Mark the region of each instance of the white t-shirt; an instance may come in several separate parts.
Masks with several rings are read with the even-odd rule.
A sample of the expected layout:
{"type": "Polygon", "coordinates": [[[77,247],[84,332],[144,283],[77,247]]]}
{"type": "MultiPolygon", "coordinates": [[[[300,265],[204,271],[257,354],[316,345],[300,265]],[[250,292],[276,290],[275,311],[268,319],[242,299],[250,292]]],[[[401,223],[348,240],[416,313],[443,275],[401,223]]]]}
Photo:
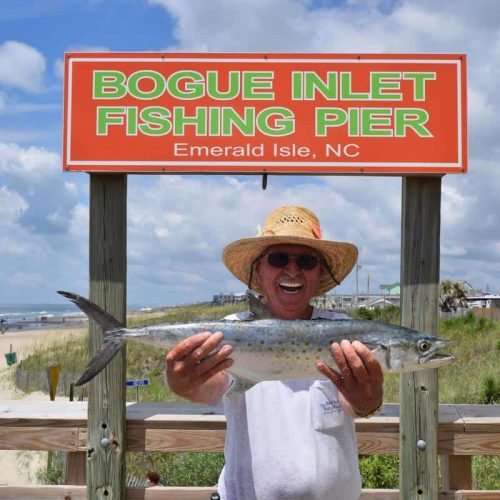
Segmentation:
{"type": "MultiPolygon", "coordinates": [[[[360,495],[361,484],[353,419],[344,413],[339,401],[337,388],[328,380],[262,381],[244,393],[232,393],[222,399],[227,422],[225,449],[226,464],[219,479],[218,490],[222,500],[358,500],[360,495]]],[[[349,319],[346,315],[330,311],[314,309],[311,319],[349,319]]],[[[241,320],[247,317],[248,312],[229,316],[225,319],[241,320]]]]}

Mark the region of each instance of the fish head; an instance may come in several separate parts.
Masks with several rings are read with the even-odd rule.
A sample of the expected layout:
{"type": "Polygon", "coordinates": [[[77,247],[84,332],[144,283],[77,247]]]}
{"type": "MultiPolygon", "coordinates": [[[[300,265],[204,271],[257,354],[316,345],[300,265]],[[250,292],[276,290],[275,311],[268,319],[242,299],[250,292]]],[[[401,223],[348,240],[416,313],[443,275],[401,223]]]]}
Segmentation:
{"type": "Polygon", "coordinates": [[[430,335],[417,333],[412,335],[405,336],[395,341],[393,340],[387,350],[387,367],[389,372],[406,372],[440,367],[454,359],[452,355],[440,352],[452,343],[448,340],[435,337],[430,335]]]}

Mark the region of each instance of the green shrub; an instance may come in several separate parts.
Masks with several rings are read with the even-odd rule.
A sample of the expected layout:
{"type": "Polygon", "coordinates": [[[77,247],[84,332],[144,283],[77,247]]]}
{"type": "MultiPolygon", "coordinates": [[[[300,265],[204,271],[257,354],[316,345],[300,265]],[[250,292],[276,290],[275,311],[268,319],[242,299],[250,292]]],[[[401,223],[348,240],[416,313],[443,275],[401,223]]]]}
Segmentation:
{"type": "Polygon", "coordinates": [[[472,460],[473,474],[473,489],[488,490],[500,490],[500,456],[474,456],[472,460]]]}
{"type": "Polygon", "coordinates": [[[372,456],[368,456],[360,457],[359,463],[362,480],[362,484],[363,488],[374,489],[386,488],[393,489],[397,489],[399,480],[399,457],[392,455],[376,455],[372,456]]]}
{"type": "Polygon", "coordinates": [[[479,404],[494,404],[500,402],[500,381],[495,380],[493,377],[486,377],[482,382],[482,388],[481,393],[479,399],[479,404]]]}
{"type": "Polygon", "coordinates": [[[224,465],[224,456],[219,453],[173,453],[145,452],[138,452],[134,453],[127,453],[127,472],[136,477],[146,477],[147,472],[153,470],[160,475],[160,481],[163,486],[214,486],[217,482],[221,471],[224,465]]]}
{"type": "Polygon", "coordinates": [[[63,478],[63,462],[62,453],[58,452],[51,452],[52,454],[51,462],[50,466],[41,468],[37,471],[36,475],[38,483],[46,485],[58,485],[62,484],[63,478]]]}

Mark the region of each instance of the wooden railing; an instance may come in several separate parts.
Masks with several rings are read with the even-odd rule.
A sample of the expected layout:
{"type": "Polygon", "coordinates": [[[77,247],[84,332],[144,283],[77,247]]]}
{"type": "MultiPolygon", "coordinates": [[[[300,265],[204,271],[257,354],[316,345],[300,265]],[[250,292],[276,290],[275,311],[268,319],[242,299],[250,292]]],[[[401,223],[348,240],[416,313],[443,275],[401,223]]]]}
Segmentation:
{"type": "MultiPolygon", "coordinates": [[[[86,499],[85,472],[87,425],[87,402],[38,402],[22,401],[0,401],[0,449],[11,450],[68,451],[67,486],[0,486],[0,499],[40,498],[49,499],[86,499]]],[[[500,499],[500,491],[484,491],[472,490],[472,455],[500,455],[500,405],[439,405],[438,451],[441,456],[442,486],[441,499],[500,499]]],[[[172,405],[127,403],[127,451],[223,451],[226,424],[224,416],[210,407],[201,405],[172,405]]],[[[356,422],[356,429],[359,453],[363,455],[394,454],[399,453],[399,405],[386,403],[381,414],[368,420],[359,418],[356,422]]],[[[215,488],[177,488],[155,487],[146,489],[127,487],[127,499],[159,499],[208,500],[215,488]]],[[[399,498],[397,490],[363,490],[362,499],[395,500],[399,498]]]]}

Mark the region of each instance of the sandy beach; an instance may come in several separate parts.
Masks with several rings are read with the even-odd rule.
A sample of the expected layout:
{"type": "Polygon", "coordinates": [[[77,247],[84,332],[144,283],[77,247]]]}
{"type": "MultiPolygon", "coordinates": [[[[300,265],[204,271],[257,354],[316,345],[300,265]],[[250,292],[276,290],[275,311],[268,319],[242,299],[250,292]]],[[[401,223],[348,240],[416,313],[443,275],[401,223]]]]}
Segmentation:
{"type": "MultiPolygon", "coordinates": [[[[16,353],[18,363],[30,353],[30,346],[47,343],[51,339],[59,339],[66,336],[83,335],[85,332],[84,323],[80,320],[60,322],[55,321],[30,326],[36,328],[30,329],[25,325],[20,329],[11,325],[5,333],[0,334],[0,405],[2,400],[22,399],[35,400],[48,400],[49,396],[41,392],[25,393],[16,389],[10,381],[10,371],[15,370],[15,366],[8,367],[5,354],[11,351],[16,353]]],[[[47,452],[36,452],[9,450],[0,450],[0,485],[24,485],[37,483],[36,471],[47,464],[47,452]]]]}

